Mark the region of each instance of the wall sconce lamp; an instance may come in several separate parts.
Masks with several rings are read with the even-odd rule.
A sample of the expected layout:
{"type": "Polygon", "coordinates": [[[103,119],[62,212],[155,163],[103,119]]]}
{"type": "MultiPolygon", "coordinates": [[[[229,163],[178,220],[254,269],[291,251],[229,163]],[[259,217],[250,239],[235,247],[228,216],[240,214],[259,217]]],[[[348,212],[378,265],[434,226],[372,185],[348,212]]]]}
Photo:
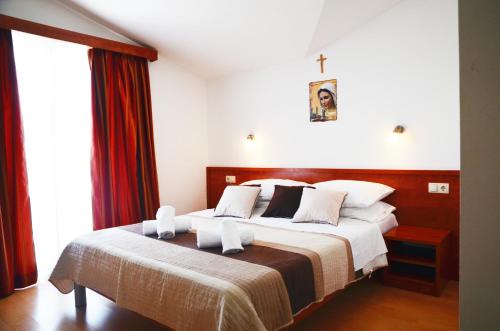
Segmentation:
{"type": "Polygon", "coordinates": [[[405,129],[405,127],[401,125],[398,125],[394,128],[393,133],[396,134],[400,134],[404,133],[405,129]]]}
{"type": "Polygon", "coordinates": [[[255,139],[255,135],[251,134],[248,134],[246,138],[248,141],[254,141],[255,139]]]}

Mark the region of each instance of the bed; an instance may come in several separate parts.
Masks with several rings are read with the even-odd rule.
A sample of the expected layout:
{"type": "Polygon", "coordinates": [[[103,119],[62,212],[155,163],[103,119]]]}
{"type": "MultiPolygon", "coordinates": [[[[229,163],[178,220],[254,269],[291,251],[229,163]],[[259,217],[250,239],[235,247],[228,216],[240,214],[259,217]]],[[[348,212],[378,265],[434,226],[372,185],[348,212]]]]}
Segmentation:
{"type": "MultiPolygon", "coordinates": [[[[114,301],[119,305],[177,330],[275,330],[285,328],[328,297],[376,270],[387,265],[386,255],[387,251],[382,234],[397,225],[396,217],[392,214],[377,224],[342,217],[337,227],[325,224],[311,224],[291,223],[286,220],[263,218],[262,207],[255,209],[250,219],[234,219],[239,223],[252,229],[256,237],[253,245],[246,246],[243,253],[223,257],[219,250],[201,249],[196,248],[196,229],[216,227],[225,217],[213,217],[213,208],[188,214],[193,226],[192,232],[176,235],[172,240],[159,240],[152,236],[143,236],[140,224],[103,230],[78,238],[66,247],[49,280],[63,293],[68,293],[75,289],[77,304],[82,304],[81,290],[88,287],[114,301]]],[[[215,194],[210,190],[208,205],[215,194]]]]}
{"type": "MultiPolygon", "coordinates": [[[[194,233],[179,234],[172,240],[160,240],[142,235],[141,224],[98,231],[89,235],[78,238],[65,249],[49,280],[63,293],[72,292],[75,283],[92,289],[115,301],[119,305],[134,311],[177,330],[244,330],[273,330],[281,328],[293,323],[293,316],[358,279],[387,264],[385,256],[386,250],[380,229],[377,225],[351,219],[342,219],[338,228],[332,232],[332,226],[321,224],[294,224],[278,219],[268,220],[258,217],[258,209],[256,215],[242,223],[253,228],[255,236],[255,244],[246,247],[243,253],[227,257],[212,249],[199,250],[196,246],[196,237],[194,233]]],[[[209,216],[214,210],[206,210],[190,214],[194,230],[200,228],[215,227],[222,219],[209,216]]],[[[387,222],[395,223],[394,215],[387,222]]]]}

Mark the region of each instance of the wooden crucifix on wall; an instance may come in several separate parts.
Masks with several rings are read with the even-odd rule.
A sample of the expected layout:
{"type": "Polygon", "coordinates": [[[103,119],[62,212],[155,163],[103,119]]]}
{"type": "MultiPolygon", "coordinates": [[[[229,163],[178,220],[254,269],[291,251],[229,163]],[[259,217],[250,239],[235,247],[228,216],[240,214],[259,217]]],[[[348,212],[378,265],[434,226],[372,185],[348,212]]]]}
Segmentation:
{"type": "Polygon", "coordinates": [[[320,57],[315,61],[320,62],[320,69],[321,73],[324,73],[324,61],[328,59],[322,55],[324,54],[320,54],[320,57]]]}

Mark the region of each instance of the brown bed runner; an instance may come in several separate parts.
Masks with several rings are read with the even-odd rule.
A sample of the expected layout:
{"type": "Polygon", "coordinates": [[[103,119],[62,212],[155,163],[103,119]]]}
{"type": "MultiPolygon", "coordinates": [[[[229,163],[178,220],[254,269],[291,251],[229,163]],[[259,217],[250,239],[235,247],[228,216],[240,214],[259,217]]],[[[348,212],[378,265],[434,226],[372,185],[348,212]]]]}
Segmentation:
{"type": "MultiPolygon", "coordinates": [[[[167,240],[157,239],[155,234],[147,237],[166,242],[201,251],[207,252],[250,263],[262,265],[276,270],[281,274],[287,290],[293,314],[298,312],[312,303],[316,301],[315,284],[313,266],[311,261],[307,256],[297,253],[271,247],[254,244],[253,245],[245,246],[245,250],[241,253],[235,254],[223,255],[221,247],[202,249],[197,248],[196,233],[183,233],[177,234],[174,238],[167,240]]],[[[142,225],[141,223],[120,227],[121,229],[138,234],[142,236],[142,225]]]]}

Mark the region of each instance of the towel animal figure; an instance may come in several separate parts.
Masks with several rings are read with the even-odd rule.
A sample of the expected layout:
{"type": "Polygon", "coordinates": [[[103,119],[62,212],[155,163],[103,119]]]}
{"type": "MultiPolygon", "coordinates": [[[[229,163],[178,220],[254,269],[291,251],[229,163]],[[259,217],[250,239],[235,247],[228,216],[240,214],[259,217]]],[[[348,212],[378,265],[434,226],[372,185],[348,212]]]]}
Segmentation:
{"type": "Polygon", "coordinates": [[[191,221],[189,216],[185,215],[175,216],[175,208],[170,206],[163,206],[158,209],[156,216],[157,220],[146,220],[142,222],[142,229],[144,235],[151,235],[156,233],[159,239],[170,239],[174,237],[176,233],[181,233],[188,232],[191,228],[191,221]]]}
{"type": "MultiPolygon", "coordinates": [[[[222,245],[221,234],[220,230],[212,229],[205,229],[199,228],[196,233],[197,235],[197,247],[201,249],[217,247],[221,247],[222,245]]],[[[251,245],[254,239],[254,234],[252,230],[248,227],[239,227],[239,233],[242,246],[251,245]]]]}

